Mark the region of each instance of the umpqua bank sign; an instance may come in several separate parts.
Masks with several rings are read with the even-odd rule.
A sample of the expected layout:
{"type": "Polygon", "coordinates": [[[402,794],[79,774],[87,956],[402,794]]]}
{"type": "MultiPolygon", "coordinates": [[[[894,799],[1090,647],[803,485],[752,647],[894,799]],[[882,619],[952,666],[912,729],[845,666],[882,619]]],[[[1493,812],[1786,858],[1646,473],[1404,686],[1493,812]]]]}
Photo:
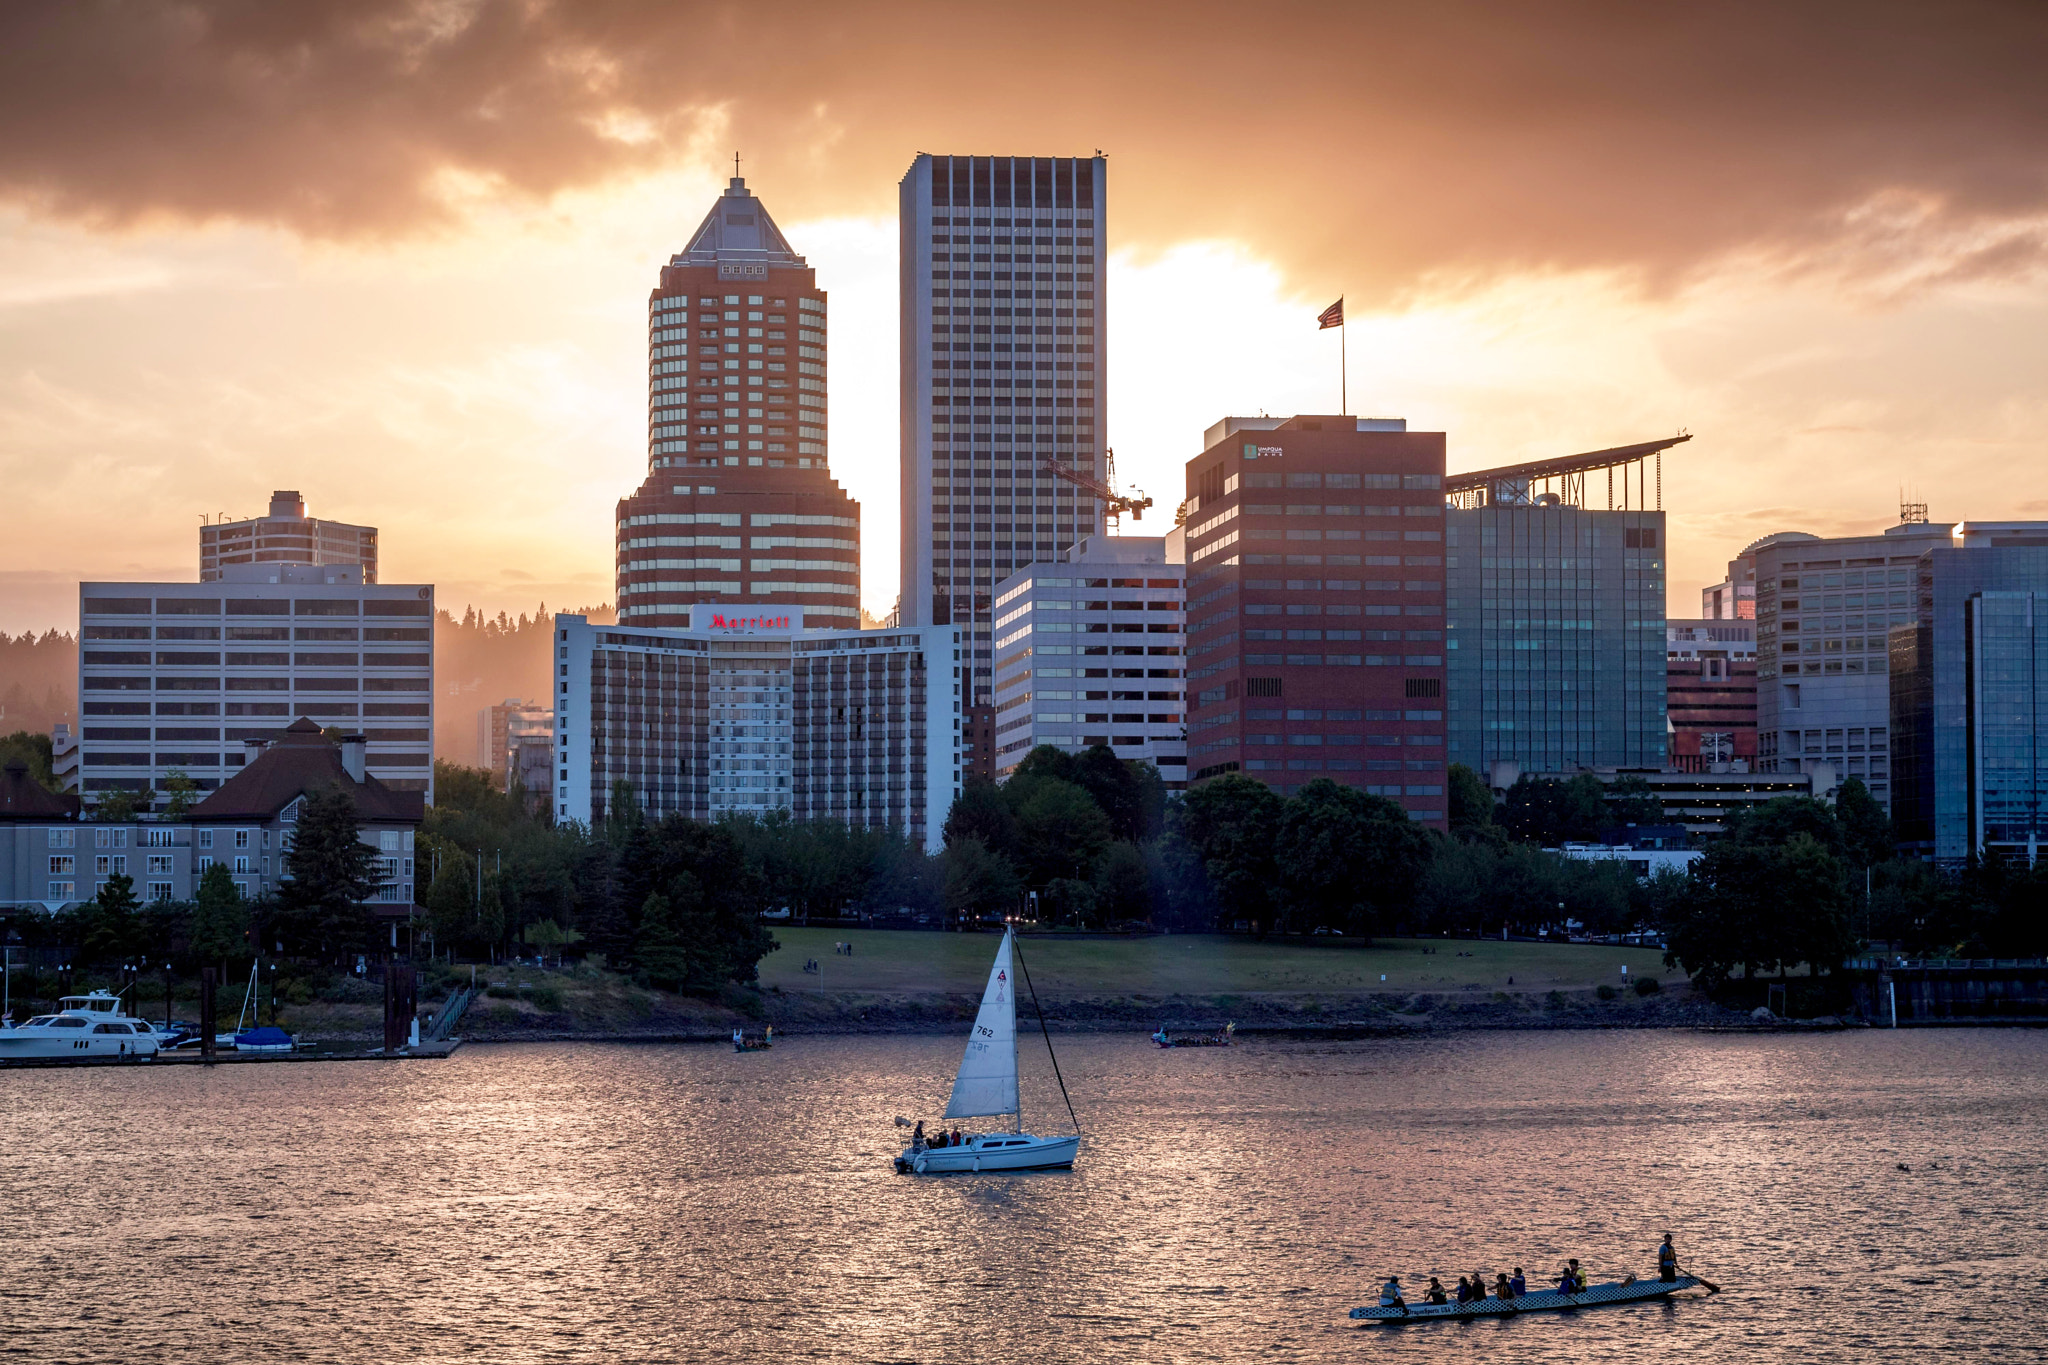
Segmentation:
{"type": "Polygon", "coordinates": [[[802,610],[794,608],[770,608],[739,612],[713,605],[698,604],[691,607],[691,629],[699,631],[721,634],[746,635],[764,634],[785,635],[800,633],[803,628],[802,610]]]}

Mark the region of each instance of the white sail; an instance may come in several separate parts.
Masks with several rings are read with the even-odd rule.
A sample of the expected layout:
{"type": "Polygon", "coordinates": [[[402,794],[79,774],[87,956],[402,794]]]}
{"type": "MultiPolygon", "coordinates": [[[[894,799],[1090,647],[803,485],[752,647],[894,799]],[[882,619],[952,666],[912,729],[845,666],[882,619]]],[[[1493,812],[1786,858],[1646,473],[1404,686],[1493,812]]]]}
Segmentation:
{"type": "Polygon", "coordinates": [[[1015,1001],[1012,975],[1012,930],[1006,930],[992,967],[984,997],[961,1063],[944,1117],[951,1118],[1015,1114],[1019,1112],[1015,1001]]]}

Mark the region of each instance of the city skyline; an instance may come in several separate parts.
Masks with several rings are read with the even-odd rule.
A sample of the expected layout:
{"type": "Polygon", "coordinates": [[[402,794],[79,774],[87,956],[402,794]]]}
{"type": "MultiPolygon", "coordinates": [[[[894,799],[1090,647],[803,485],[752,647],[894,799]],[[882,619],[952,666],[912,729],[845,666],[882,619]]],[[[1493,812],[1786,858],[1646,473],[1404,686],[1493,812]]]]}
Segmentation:
{"type": "MultiPolygon", "coordinates": [[[[2041,208],[1995,172],[2019,164],[2034,118],[1999,50],[2025,51],[2026,28],[1901,26],[1795,80],[1798,57],[1827,49],[1822,21],[1755,15],[1788,60],[1757,73],[1739,102],[1721,90],[1738,25],[1708,19],[1605,31],[1593,51],[1634,57],[1695,98],[1680,122],[1665,96],[1617,79],[1593,87],[1575,111],[1521,130],[1505,111],[1589,60],[1502,18],[1498,42],[1467,51],[1447,27],[1364,12],[1325,24],[1398,43],[1412,66],[1374,92],[1318,85],[1229,126],[1191,108],[1193,87],[1163,76],[1156,111],[1125,100],[1032,101],[1001,76],[986,109],[965,102],[952,76],[913,117],[874,104],[895,57],[798,63],[825,102],[803,117],[735,87],[707,118],[650,89],[547,91],[524,116],[545,122],[609,99],[623,121],[584,162],[544,149],[462,145],[452,130],[478,93],[457,83],[423,109],[410,151],[381,169],[326,160],[242,179],[206,163],[174,123],[149,163],[189,175],[113,175],[106,145],[53,164],[50,139],[18,139],[0,161],[0,468],[18,490],[19,528],[0,555],[0,629],[70,627],[77,580],[173,577],[198,513],[255,509],[277,483],[297,484],[338,519],[384,527],[386,573],[491,611],[593,605],[609,597],[612,500],[644,474],[640,332],[647,262],[665,258],[730,171],[730,146],[832,286],[840,351],[833,415],[834,472],[867,510],[863,605],[885,612],[894,594],[898,538],[896,180],[920,146],[1105,151],[1119,173],[1103,322],[1116,390],[1103,434],[1125,479],[1158,495],[1225,411],[1327,411],[1337,390],[1336,340],[1313,330],[1316,310],[1348,297],[1353,410],[1447,432],[1452,471],[1557,455],[1688,427],[1702,439],[1671,464],[1668,601],[1677,616],[1741,546],[1773,531],[1876,532],[1904,488],[1939,520],[2040,514],[2048,499],[2006,473],[2037,460],[2048,299],[2035,252],[2041,208]],[[1836,144],[1846,120],[1921,127],[1925,137],[1836,144]],[[1325,130],[1313,149],[1271,135],[1284,115],[1325,130]],[[1879,78],[1909,60],[1923,79],[1904,90],[1879,78]],[[134,528],[115,542],[88,532],[107,516],[134,528]],[[1308,174],[1309,154],[1350,174],[1308,174]],[[1942,102],[1967,73],[1974,97],[1942,102]],[[1553,190],[1525,192],[1529,164],[1553,190]],[[1473,100],[1483,77],[1507,94],[1473,100]]],[[[93,60],[187,68],[206,102],[244,99],[221,72],[226,52],[278,39],[223,29],[161,48],[97,50],[93,60]]],[[[366,59],[365,89],[303,98],[427,97],[394,66],[366,59]]],[[[328,17],[294,38],[376,59],[380,40],[328,17]]],[[[518,40],[619,41],[549,9],[518,40]]],[[[282,118],[246,132],[272,154],[309,135],[282,118]]],[[[642,18],[651,53],[680,39],[660,18],[642,18]]],[[[1555,37],[1587,32],[1589,10],[1565,6],[1555,37]]],[[[1304,32],[1292,13],[1257,41],[1277,47],[1304,32]]],[[[1096,56],[1054,77],[1087,80],[1096,56]]]]}

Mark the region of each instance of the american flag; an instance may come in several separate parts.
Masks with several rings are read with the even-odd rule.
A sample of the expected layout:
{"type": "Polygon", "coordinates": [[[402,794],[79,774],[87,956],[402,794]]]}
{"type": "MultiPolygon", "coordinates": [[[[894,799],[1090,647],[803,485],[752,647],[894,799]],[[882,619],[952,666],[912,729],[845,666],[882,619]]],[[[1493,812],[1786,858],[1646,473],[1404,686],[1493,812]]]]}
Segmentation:
{"type": "Polygon", "coordinates": [[[1343,299],[1341,298],[1324,310],[1319,316],[1319,330],[1344,326],[1343,299]]]}

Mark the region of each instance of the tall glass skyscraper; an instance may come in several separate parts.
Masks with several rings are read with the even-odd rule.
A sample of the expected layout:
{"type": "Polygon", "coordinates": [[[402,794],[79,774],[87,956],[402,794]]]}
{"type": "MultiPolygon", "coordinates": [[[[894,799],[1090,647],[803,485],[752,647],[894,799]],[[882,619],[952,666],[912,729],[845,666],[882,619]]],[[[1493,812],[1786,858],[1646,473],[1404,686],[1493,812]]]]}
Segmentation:
{"type": "Polygon", "coordinates": [[[1446,521],[1446,651],[1448,758],[1487,776],[1500,764],[1517,764],[1522,772],[1562,773],[1585,767],[1662,769],[1666,761],[1665,516],[1661,510],[1594,510],[1552,493],[1530,496],[1529,479],[1454,479],[1481,482],[1488,494],[1454,499],[1446,521]]]}
{"type": "Polygon", "coordinates": [[[898,617],[904,626],[960,624],[971,677],[969,705],[987,705],[992,681],[991,589],[1023,565],[1051,561],[1103,527],[1095,497],[1053,474],[1052,461],[1090,479],[1104,474],[1106,376],[1102,263],[1106,253],[1105,159],[918,155],[901,183],[901,571],[898,617]]]}
{"type": "Polygon", "coordinates": [[[2048,576],[2048,523],[1964,523],[1955,527],[1949,544],[1923,553],[1916,570],[1915,621],[1890,630],[1890,687],[1895,823],[1902,844],[1911,851],[1954,862],[1987,848],[2030,860],[2048,838],[2048,576]]]}

